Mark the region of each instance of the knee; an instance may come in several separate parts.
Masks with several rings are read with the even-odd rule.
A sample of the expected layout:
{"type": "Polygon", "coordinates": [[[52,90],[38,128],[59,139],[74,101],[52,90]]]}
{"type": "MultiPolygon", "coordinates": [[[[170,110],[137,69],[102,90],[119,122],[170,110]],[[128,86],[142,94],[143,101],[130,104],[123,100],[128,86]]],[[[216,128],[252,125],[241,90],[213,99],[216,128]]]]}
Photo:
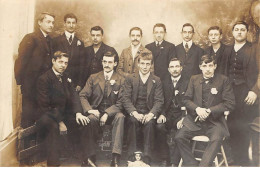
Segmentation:
{"type": "Polygon", "coordinates": [[[117,113],[115,117],[116,120],[124,120],[125,116],[121,113],[117,113]]]}
{"type": "Polygon", "coordinates": [[[134,125],[138,125],[138,121],[135,117],[131,116],[132,117],[129,117],[128,121],[128,125],[131,125],[129,126],[134,125]]]}
{"type": "Polygon", "coordinates": [[[183,135],[179,134],[176,134],[175,138],[174,136],[174,140],[177,142],[175,143],[183,143],[181,142],[185,139],[183,135]]]}
{"type": "Polygon", "coordinates": [[[158,133],[162,132],[166,132],[166,129],[165,124],[161,123],[157,124],[156,125],[156,131],[158,131],[158,133]]]}

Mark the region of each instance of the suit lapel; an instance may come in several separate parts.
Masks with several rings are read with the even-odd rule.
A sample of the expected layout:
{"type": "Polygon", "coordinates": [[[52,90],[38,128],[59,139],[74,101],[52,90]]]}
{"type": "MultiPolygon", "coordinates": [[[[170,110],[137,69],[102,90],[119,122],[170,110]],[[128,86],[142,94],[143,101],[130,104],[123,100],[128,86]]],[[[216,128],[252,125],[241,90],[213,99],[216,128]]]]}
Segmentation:
{"type": "Polygon", "coordinates": [[[38,33],[40,41],[43,45],[44,48],[45,46],[46,52],[47,50],[50,54],[51,52],[51,50],[48,46],[47,41],[40,29],[39,28],[38,33]]]}
{"type": "Polygon", "coordinates": [[[140,77],[138,73],[136,73],[135,75],[134,73],[133,80],[133,101],[136,101],[138,94],[138,90],[140,79],[140,77]]]}
{"type": "Polygon", "coordinates": [[[203,77],[202,74],[198,80],[198,87],[194,89],[197,91],[198,91],[199,96],[198,99],[199,101],[198,102],[199,106],[202,106],[202,89],[203,77]]]}
{"type": "MultiPolygon", "coordinates": [[[[116,71],[114,71],[111,77],[110,81],[113,80],[115,80],[115,84],[116,83],[118,79],[116,78],[118,78],[115,72],[116,71]]],[[[109,83],[108,88],[107,96],[109,96],[112,90],[112,86],[111,83],[109,83]]]]}
{"type": "Polygon", "coordinates": [[[156,80],[153,80],[153,77],[151,73],[150,73],[149,77],[147,81],[147,102],[149,97],[149,96],[152,89],[153,85],[155,82],[154,81],[156,80]]]}
{"type": "Polygon", "coordinates": [[[104,72],[102,72],[104,71],[100,72],[98,76],[99,80],[99,85],[101,89],[103,94],[104,94],[105,81],[104,72]]]}
{"type": "Polygon", "coordinates": [[[216,95],[217,94],[212,94],[211,89],[213,88],[217,88],[216,84],[219,83],[215,81],[216,74],[213,78],[211,83],[210,86],[211,87],[210,90],[207,102],[207,107],[211,107],[213,101],[216,95]]]}
{"type": "MultiPolygon", "coordinates": [[[[52,69],[51,69],[49,74],[51,78],[53,81],[53,88],[55,88],[55,90],[60,92],[60,93],[65,95],[64,87],[63,86],[62,82],[60,82],[55,74],[52,69]]],[[[62,81],[64,81],[63,79],[62,81]]]]}

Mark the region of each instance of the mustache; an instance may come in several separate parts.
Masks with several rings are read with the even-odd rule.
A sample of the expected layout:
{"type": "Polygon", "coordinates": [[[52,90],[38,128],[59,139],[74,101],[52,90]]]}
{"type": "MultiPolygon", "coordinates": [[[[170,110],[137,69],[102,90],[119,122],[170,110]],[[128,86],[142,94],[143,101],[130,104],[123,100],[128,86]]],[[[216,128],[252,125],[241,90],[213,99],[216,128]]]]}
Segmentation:
{"type": "Polygon", "coordinates": [[[136,39],[131,42],[138,42],[140,41],[136,39]]]}

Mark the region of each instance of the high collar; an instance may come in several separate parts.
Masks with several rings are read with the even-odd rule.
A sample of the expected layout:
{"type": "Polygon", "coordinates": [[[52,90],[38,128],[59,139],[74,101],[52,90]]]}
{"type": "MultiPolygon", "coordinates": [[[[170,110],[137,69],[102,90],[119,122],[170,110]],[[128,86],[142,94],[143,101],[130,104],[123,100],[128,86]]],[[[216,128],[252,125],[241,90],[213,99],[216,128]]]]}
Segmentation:
{"type": "Polygon", "coordinates": [[[49,35],[46,33],[45,33],[41,28],[40,30],[45,38],[49,35]]]}
{"type": "Polygon", "coordinates": [[[183,41],[183,47],[185,48],[186,43],[187,43],[189,48],[191,48],[193,42],[192,41],[191,39],[189,42],[183,41]]]}

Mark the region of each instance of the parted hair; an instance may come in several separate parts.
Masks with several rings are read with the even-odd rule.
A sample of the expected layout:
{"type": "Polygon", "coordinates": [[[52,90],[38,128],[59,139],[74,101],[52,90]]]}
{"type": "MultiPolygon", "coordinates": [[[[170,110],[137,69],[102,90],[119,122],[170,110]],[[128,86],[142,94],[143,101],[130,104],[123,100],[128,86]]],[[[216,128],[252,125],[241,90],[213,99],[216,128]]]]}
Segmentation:
{"type": "Polygon", "coordinates": [[[57,58],[65,57],[69,58],[69,55],[68,54],[61,51],[56,51],[53,56],[52,58],[55,60],[57,60],[57,58]]]}
{"type": "Polygon", "coordinates": [[[153,56],[151,52],[144,52],[140,53],[140,55],[138,57],[138,64],[142,58],[143,61],[144,60],[151,60],[152,65],[153,63],[153,56]]]}
{"type": "Polygon", "coordinates": [[[138,27],[135,27],[131,28],[129,32],[129,36],[130,36],[132,31],[135,30],[140,31],[141,37],[142,35],[142,29],[138,27]]]}
{"type": "Polygon", "coordinates": [[[118,62],[119,60],[119,58],[114,52],[108,51],[103,55],[102,60],[104,56],[109,57],[114,57],[114,62],[118,62]]]}
{"type": "Polygon", "coordinates": [[[90,32],[93,31],[101,31],[102,36],[104,33],[103,29],[99,26],[95,26],[91,28],[90,32]]]}
{"type": "Polygon", "coordinates": [[[46,15],[53,16],[51,17],[55,18],[55,15],[48,12],[43,12],[39,14],[37,20],[42,22],[43,20],[46,16],[46,15]]]}
{"type": "Polygon", "coordinates": [[[184,27],[188,27],[188,26],[192,27],[192,31],[194,34],[194,29],[193,25],[189,23],[185,23],[182,27],[182,32],[184,27]]]}
{"type": "Polygon", "coordinates": [[[215,64],[216,64],[216,60],[215,62],[214,56],[213,56],[206,54],[202,56],[200,62],[199,66],[200,65],[202,65],[204,61],[205,64],[213,62],[215,64]]]}
{"type": "Polygon", "coordinates": [[[170,65],[170,62],[174,61],[178,61],[179,62],[181,66],[183,66],[181,60],[177,58],[172,58],[169,62],[170,65]]]}
{"type": "Polygon", "coordinates": [[[208,30],[208,35],[210,31],[213,30],[218,30],[221,36],[222,32],[222,29],[218,26],[211,26],[208,30]]]}
{"type": "Polygon", "coordinates": [[[154,25],[153,30],[153,32],[155,28],[158,27],[162,27],[163,28],[165,33],[166,33],[166,26],[165,25],[161,23],[158,23],[154,25]]]}
{"type": "Polygon", "coordinates": [[[232,30],[233,31],[235,26],[241,24],[246,26],[247,31],[248,31],[248,27],[249,27],[247,23],[244,21],[238,21],[233,25],[232,30]]]}
{"type": "Polygon", "coordinates": [[[77,24],[77,18],[73,13],[69,13],[65,15],[64,18],[64,22],[66,22],[67,18],[74,18],[76,21],[77,24]]]}

